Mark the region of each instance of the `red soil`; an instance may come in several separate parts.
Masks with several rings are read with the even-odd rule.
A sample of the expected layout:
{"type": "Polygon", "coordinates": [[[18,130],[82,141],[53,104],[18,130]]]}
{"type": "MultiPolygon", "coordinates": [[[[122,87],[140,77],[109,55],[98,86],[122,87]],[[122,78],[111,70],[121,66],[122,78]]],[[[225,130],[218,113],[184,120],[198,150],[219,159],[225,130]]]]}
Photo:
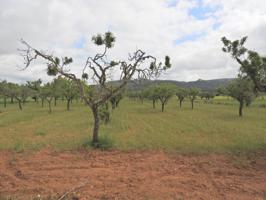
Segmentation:
{"type": "Polygon", "coordinates": [[[57,199],[67,192],[71,192],[66,196],[70,199],[148,199],[156,200],[157,199],[205,199],[237,199],[242,200],[249,199],[266,199],[266,153],[255,154],[247,156],[213,155],[186,155],[172,154],[160,152],[128,152],[110,151],[64,152],[58,153],[47,150],[33,153],[22,153],[0,152],[0,198],[9,196],[16,197],[15,199],[31,199],[39,195],[42,199],[47,199],[49,195],[55,197],[49,199],[57,199]]]}

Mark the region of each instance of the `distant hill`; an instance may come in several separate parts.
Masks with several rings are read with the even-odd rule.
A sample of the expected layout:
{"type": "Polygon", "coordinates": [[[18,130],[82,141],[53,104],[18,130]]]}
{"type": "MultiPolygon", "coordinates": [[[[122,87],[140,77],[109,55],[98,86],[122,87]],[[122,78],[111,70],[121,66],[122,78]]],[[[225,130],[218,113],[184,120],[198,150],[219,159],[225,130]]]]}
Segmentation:
{"type": "MultiPolygon", "coordinates": [[[[186,88],[195,87],[199,88],[202,90],[214,90],[219,87],[226,86],[229,82],[233,80],[232,78],[225,78],[221,79],[203,80],[200,79],[196,81],[184,82],[184,81],[164,80],[138,80],[130,81],[127,86],[127,89],[135,91],[136,90],[140,90],[149,86],[153,84],[162,83],[169,83],[177,85],[177,86],[186,88]]],[[[118,85],[119,81],[112,81],[112,84],[116,85],[117,83],[118,85]]]]}

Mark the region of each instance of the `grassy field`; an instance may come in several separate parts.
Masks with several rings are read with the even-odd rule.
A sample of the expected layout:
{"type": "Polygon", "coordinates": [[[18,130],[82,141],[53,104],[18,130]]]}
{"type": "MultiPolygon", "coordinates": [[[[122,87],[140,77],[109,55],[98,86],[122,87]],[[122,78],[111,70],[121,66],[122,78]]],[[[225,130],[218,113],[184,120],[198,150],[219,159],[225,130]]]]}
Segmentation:
{"type": "MultiPolygon", "coordinates": [[[[253,106],[244,109],[244,117],[239,119],[237,103],[226,97],[220,97],[214,100],[212,104],[207,104],[202,101],[197,101],[194,111],[190,109],[190,105],[187,100],[181,110],[175,97],[166,106],[164,113],[160,112],[159,103],[156,109],[152,109],[152,102],[145,101],[142,105],[140,102],[123,99],[119,107],[112,114],[111,122],[107,125],[102,124],[100,131],[101,142],[105,148],[109,147],[122,150],[163,150],[180,152],[185,153],[200,153],[215,152],[219,153],[236,152],[248,152],[266,149],[266,108],[261,107],[266,101],[261,99],[256,101],[253,106]]],[[[68,150],[77,149],[89,146],[93,119],[91,113],[88,108],[79,103],[73,102],[70,112],[66,111],[66,107],[65,102],[58,101],[58,107],[53,107],[53,114],[48,114],[47,107],[43,108],[38,104],[32,102],[25,105],[23,111],[19,111],[17,105],[9,104],[5,110],[1,104],[0,123],[0,150],[13,150],[17,151],[36,150],[47,147],[57,150],[68,150]]]]}

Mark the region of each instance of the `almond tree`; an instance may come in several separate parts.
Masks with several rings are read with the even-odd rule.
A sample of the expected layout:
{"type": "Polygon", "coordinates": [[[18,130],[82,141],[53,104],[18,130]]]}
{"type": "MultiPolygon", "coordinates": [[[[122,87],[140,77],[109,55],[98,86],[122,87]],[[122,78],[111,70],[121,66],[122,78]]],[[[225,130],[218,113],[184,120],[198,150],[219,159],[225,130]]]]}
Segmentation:
{"type": "Polygon", "coordinates": [[[266,92],[266,56],[262,56],[257,53],[256,51],[248,50],[244,45],[248,37],[244,37],[239,40],[232,41],[224,37],[220,40],[222,40],[224,46],[222,49],[224,52],[229,53],[232,57],[234,59],[240,64],[240,76],[243,77],[248,77],[254,82],[255,86],[256,89],[261,92],[266,92]]]}
{"type": "Polygon", "coordinates": [[[123,97],[122,93],[120,93],[116,95],[111,97],[110,100],[112,108],[112,110],[113,110],[118,107],[119,104],[123,97]]]}
{"type": "MultiPolygon", "coordinates": [[[[52,101],[54,97],[53,87],[52,83],[47,83],[42,87],[41,92],[41,97],[43,98],[42,101],[45,99],[48,102],[49,112],[50,115],[52,111],[51,106],[52,101]]],[[[42,104],[43,106],[43,101],[42,104]]]]}
{"type": "Polygon", "coordinates": [[[32,97],[36,103],[38,103],[39,97],[40,89],[42,82],[42,81],[43,80],[39,79],[35,81],[27,81],[27,85],[26,83],[27,87],[29,87],[32,91],[32,97]]]}
{"type": "Polygon", "coordinates": [[[42,109],[44,107],[44,103],[46,95],[44,90],[44,86],[41,86],[39,92],[39,96],[41,99],[41,103],[42,109]]]}
{"type": "Polygon", "coordinates": [[[176,86],[175,85],[167,84],[161,84],[157,85],[154,91],[159,100],[160,100],[161,104],[161,111],[164,112],[164,109],[165,105],[168,101],[174,94],[176,89],[176,86]]]}
{"type": "Polygon", "coordinates": [[[157,93],[156,90],[156,85],[151,85],[153,86],[149,86],[146,90],[145,88],[144,95],[147,99],[152,101],[153,107],[154,110],[155,108],[156,101],[159,99],[157,98],[159,98],[157,93]]]}
{"type": "Polygon", "coordinates": [[[214,92],[210,91],[203,91],[199,93],[199,95],[201,99],[205,99],[205,103],[209,102],[211,98],[212,100],[215,96],[214,92]]]}
{"type": "Polygon", "coordinates": [[[188,96],[191,102],[191,107],[193,111],[194,107],[194,101],[196,100],[197,96],[198,94],[199,96],[200,90],[197,88],[190,88],[188,91],[188,96]]]}
{"type": "Polygon", "coordinates": [[[16,89],[15,91],[16,85],[14,83],[8,82],[7,85],[7,93],[9,98],[10,96],[10,103],[13,104],[14,102],[15,97],[16,93],[16,89]]]}
{"type": "Polygon", "coordinates": [[[145,97],[145,93],[144,89],[140,89],[142,90],[137,91],[137,94],[138,98],[143,105],[145,97]]]}
{"type": "Polygon", "coordinates": [[[243,115],[243,108],[245,104],[248,105],[255,99],[254,89],[254,85],[252,81],[248,79],[241,78],[237,78],[229,84],[226,88],[227,94],[239,102],[239,116],[242,117],[243,115]]]}
{"type": "Polygon", "coordinates": [[[65,98],[67,102],[67,111],[71,110],[70,109],[70,104],[73,99],[78,95],[78,89],[76,85],[72,80],[64,78],[58,78],[58,84],[62,94],[65,98]]]}
{"type": "Polygon", "coordinates": [[[6,104],[6,100],[8,96],[8,91],[7,82],[6,81],[2,81],[1,83],[0,81],[0,96],[2,96],[4,101],[3,104],[4,102],[4,106],[6,109],[7,102],[6,104]]]}
{"type": "Polygon", "coordinates": [[[25,61],[25,69],[29,67],[32,62],[38,58],[42,58],[47,64],[47,71],[48,75],[61,75],[73,81],[78,87],[81,97],[85,103],[91,110],[93,114],[94,121],[92,139],[92,145],[99,148],[99,139],[98,135],[100,122],[99,113],[99,108],[107,102],[113,96],[119,93],[131,79],[140,78],[149,78],[158,77],[162,71],[163,71],[171,67],[169,56],[165,56],[164,64],[158,63],[156,58],[139,49],[129,55],[128,59],[124,60],[113,60],[108,58],[107,53],[113,46],[115,41],[114,35],[110,32],[106,32],[105,34],[97,34],[91,38],[95,45],[103,47],[103,51],[92,57],[88,56],[86,59],[85,65],[83,68],[81,77],[79,77],[75,74],[70,72],[66,67],[73,62],[73,59],[68,57],[59,58],[53,55],[37,49],[31,46],[30,44],[23,40],[21,41],[25,48],[19,50],[25,61]],[[110,76],[114,69],[118,70],[120,74],[120,82],[118,86],[109,86],[107,83],[110,76]],[[98,87],[94,87],[93,92],[87,93],[85,91],[88,86],[85,82],[85,80],[91,78],[98,87]]]}
{"type": "Polygon", "coordinates": [[[21,86],[17,84],[13,84],[12,89],[13,90],[12,93],[13,93],[16,100],[18,101],[19,109],[22,110],[22,103],[24,104],[26,100],[31,94],[32,91],[25,85],[21,85],[21,86]]]}
{"type": "Polygon", "coordinates": [[[61,81],[60,78],[56,78],[52,81],[51,86],[52,95],[54,100],[54,106],[57,106],[57,100],[61,97],[63,96],[62,91],[62,84],[59,82],[61,81]]]}
{"type": "Polygon", "coordinates": [[[188,93],[187,89],[183,88],[178,88],[176,91],[176,95],[179,101],[179,107],[181,108],[182,107],[182,103],[188,94],[188,93]]]}

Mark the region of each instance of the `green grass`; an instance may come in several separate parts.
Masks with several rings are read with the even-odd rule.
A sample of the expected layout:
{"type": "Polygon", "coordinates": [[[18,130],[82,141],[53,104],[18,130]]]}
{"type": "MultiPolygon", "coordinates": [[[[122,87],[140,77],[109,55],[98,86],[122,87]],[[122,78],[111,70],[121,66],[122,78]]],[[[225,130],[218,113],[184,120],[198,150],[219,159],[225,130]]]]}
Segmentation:
{"type": "MultiPolygon", "coordinates": [[[[231,99],[220,97],[214,100],[212,104],[207,104],[202,101],[197,101],[194,111],[190,109],[190,105],[188,101],[185,102],[182,109],[179,109],[177,101],[174,97],[166,106],[164,113],[160,112],[159,102],[156,109],[152,109],[152,103],[147,101],[142,104],[140,102],[123,99],[119,107],[112,114],[110,123],[106,125],[101,124],[100,135],[101,141],[104,149],[111,148],[123,150],[160,150],[173,151],[185,153],[198,153],[215,152],[219,153],[236,152],[249,152],[266,149],[266,108],[260,108],[259,104],[266,104],[265,100],[257,100],[254,105],[244,109],[244,118],[238,117],[238,110],[237,103],[231,99]]],[[[0,150],[13,150],[17,151],[36,150],[47,147],[57,150],[69,150],[83,148],[89,146],[93,121],[91,113],[89,109],[81,104],[74,102],[70,112],[66,111],[66,107],[65,102],[58,101],[58,106],[53,108],[53,113],[49,115],[47,107],[43,108],[39,105],[33,102],[29,103],[25,105],[23,111],[19,111],[17,105],[8,104],[5,110],[1,104],[0,123],[0,150]]]]}

